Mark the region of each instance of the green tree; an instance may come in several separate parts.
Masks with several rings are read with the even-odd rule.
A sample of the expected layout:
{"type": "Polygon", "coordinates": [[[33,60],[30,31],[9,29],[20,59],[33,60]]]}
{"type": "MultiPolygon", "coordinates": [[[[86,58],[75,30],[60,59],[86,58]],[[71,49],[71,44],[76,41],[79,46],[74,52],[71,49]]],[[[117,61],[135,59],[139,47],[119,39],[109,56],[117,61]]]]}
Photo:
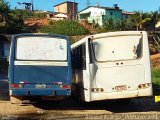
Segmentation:
{"type": "Polygon", "coordinates": [[[115,31],[115,23],[114,19],[110,18],[108,20],[104,21],[103,29],[106,31],[115,31]]]}
{"type": "Polygon", "coordinates": [[[149,21],[151,21],[151,18],[147,17],[146,19],[143,15],[143,12],[134,12],[136,13],[132,16],[131,20],[135,25],[138,32],[139,28],[141,31],[143,27],[143,24],[149,21]]]}
{"type": "Polygon", "coordinates": [[[9,19],[10,7],[8,3],[9,2],[3,1],[5,0],[0,0],[0,14],[2,17],[4,21],[6,26],[9,24],[9,19]]]}
{"type": "Polygon", "coordinates": [[[128,21],[126,20],[118,20],[116,23],[116,30],[121,31],[129,30],[128,29],[128,21]]]}
{"type": "Polygon", "coordinates": [[[151,12],[151,20],[153,24],[154,28],[155,31],[155,26],[158,20],[158,11],[154,11],[156,12],[151,12]]]}

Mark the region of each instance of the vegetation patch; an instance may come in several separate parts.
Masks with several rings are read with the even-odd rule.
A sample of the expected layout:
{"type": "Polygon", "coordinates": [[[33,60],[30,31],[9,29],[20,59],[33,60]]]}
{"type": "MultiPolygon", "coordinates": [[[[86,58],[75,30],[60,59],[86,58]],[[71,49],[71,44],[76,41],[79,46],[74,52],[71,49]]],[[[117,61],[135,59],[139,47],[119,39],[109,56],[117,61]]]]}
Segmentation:
{"type": "Polygon", "coordinates": [[[153,91],[154,95],[160,95],[160,69],[157,69],[153,68],[152,71],[152,77],[153,91]]]}
{"type": "Polygon", "coordinates": [[[50,21],[49,25],[42,26],[40,30],[40,32],[47,33],[53,33],[65,35],[70,36],[80,35],[84,35],[89,34],[89,30],[88,30],[82,26],[76,21],[66,20],[61,20],[57,21],[50,21]]]}
{"type": "Polygon", "coordinates": [[[40,19],[45,19],[46,17],[46,13],[44,12],[38,12],[34,11],[36,12],[31,11],[27,11],[22,9],[18,9],[10,11],[16,16],[14,17],[19,17],[23,19],[25,21],[29,19],[37,19],[35,20],[40,19]]]}
{"type": "Polygon", "coordinates": [[[24,25],[24,19],[22,17],[22,13],[21,15],[18,11],[12,10],[10,8],[9,3],[3,0],[0,0],[0,34],[9,33],[15,34],[16,33],[20,33],[27,32],[29,31],[27,26],[24,25]]]}

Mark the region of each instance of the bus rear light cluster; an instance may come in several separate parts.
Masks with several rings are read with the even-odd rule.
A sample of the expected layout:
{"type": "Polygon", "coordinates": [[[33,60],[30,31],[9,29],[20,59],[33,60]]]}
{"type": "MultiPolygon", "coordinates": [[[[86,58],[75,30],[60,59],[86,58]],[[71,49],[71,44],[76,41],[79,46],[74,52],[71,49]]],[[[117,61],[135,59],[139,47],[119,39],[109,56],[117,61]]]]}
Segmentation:
{"type": "Polygon", "coordinates": [[[18,82],[21,84],[28,84],[28,82],[22,81],[18,82]]]}
{"type": "Polygon", "coordinates": [[[22,88],[24,86],[21,84],[11,84],[11,88],[22,88]]]}
{"type": "Polygon", "coordinates": [[[140,89],[144,89],[147,88],[151,86],[151,83],[147,83],[145,84],[141,84],[137,87],[140,89]]]}
{"type": "Polygon", "coordinates": [[[91,88],[91,92],[103,92],[105,90],[102,88],[91,88]]]}
{"type": "Polygon", "coordinates": [[[60,85],[60,88],[69,89],[71,89],[71,85],[60,85]]]}
{"type": "Polygon", "coordinates": [[[52,84],[58,85],[62,85],[62,82],[55,82],[52,84]]]}

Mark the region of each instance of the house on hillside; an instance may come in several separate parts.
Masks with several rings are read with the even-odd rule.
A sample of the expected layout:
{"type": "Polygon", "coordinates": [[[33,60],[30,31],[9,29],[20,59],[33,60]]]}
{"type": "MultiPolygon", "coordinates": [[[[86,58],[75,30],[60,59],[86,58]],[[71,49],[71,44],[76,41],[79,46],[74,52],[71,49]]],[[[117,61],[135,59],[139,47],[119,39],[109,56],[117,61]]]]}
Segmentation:
{"type": "Polygon", "coordinates": [[[53,15],[53,18],[50,19],[57,20],[65,20],[69,19],[68,15],[65,13],[59,13],[55,12],[53,15]]]}
{"type": "Polygon", "coordinates": [[[122,18],[123,20],[130,19],[132,15],[136,14],[133,12],[124,12],[123,10],[122,14],[122,18]]]}
{"type": "Polygon", "coordinates": [[[61,3],[54,6],[54,12],[57,13],[59,14],[57,14],[52,18],[58,18],[59,16],[60,19],[64,18],[62,19],[76,20],[77,19],[78,11],[78,3],[74,2],[67,1],[62,3],[61,3]]]}
{"type": "Polygon", "coordinates": [[[0,58],[7,58],[9,55],[10,46],[11,42],[11,35],[0,35],[0,58]]]}
{"type": "Polygon", "coordinates": [[[46,15],[47,19],[58,20],[64,20],[68,19],[68,15],[65,13],[56,12],[52,13],[51,12],[47,12],[46,15]]]}
{"type": "Polygon", "coordinates": [[[78,15],[80,21],[87,20],[89,24],[90,23],[97,23],[101,26],[103,25],[104,21],[111,18],[115,20],[122,20],[123,16],[122,18],[122,9],[119,8],[117,4],[115,4],[114,7],[108,7],[94,6],[90,6],[79,12],[78,15]]]}

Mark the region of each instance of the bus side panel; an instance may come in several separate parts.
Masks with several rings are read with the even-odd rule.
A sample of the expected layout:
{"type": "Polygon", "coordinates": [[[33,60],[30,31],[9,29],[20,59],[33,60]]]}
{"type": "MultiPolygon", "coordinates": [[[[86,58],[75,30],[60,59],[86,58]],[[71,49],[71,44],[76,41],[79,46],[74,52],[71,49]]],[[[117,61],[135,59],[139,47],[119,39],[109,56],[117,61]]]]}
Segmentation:
{"type": "MultiPolygon", "coordinates": [[[[143,32],[144,44],[143,54],[144,52],[143,56],[145,57],[143,57],[145,68],[145,77],[146,83],[152,83],[151,78],[151,70],[150,55],[149,48],[148,37],[146,32],[143,32]]],[[[150,94],[153,95],[153,94],[154,93],[150,94]]]]}
{"type": "MultiPolygon", "coordinates": [[[[15,52],[14,54],[15,46],[15,41],[14,37],[12,37],[12,41],[10,49],[9,60],[9,71],[8,72],[9,84],[12,84],[14,79],[14,56],[15,52]]],[[[10,85],[9,88],[10,90],[10,85]]]]}

